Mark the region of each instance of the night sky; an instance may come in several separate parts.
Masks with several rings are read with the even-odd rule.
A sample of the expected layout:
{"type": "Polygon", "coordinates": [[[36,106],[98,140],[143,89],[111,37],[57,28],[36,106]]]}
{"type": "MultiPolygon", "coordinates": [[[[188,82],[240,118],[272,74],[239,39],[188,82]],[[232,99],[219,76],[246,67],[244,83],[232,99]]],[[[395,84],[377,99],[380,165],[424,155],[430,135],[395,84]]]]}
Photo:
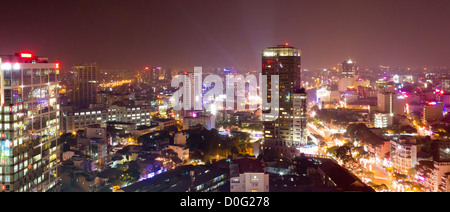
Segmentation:
{"type": "Polygon", "coordinates": [[[36,54],[49,57],[50,61],[60,61],[64,69],[78,63],[95,62],[103,69],[137,69],[147,66],[161,66],[179,68],[187,68],[195,66],[233,67],[250,67],[259,68],[261,60],[261,53],[264,48],[287,42],[291,45],[302,50],[302,68],[310,69],[314,68],[331,67],[349,58],[356,60],[360,66],[388,65],[393,66],[450,66],[450,0],[265,0],[80,0],[2,0],[0,7],[0,54],[12,54],[16,52],[28,50],[36,54]]]}

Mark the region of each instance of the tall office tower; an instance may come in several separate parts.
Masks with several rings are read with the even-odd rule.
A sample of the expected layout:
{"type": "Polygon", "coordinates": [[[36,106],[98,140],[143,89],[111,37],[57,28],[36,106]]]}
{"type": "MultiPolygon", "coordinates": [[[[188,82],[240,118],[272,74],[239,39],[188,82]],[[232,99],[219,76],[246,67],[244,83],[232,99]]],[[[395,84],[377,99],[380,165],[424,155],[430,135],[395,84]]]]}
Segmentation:
{"type": "Polygon", "coordinates": [[[73,67],[75,76],[74,76],[73,103],[76,109],[88,108],[90,104],[96,104],[96,99],[98,83],[99,83],[98,79],[98,75],[97,68],[96,64],[85,64],[83,65],[77,65],[73,67]]]}
{"type": "Polygon", "coordinates": [[[379,92],[377,96],[377,107],[379,111],[387,113],[392,113],[393,109],[393,103],[394,103],[393,99],[395,94],[390,92],[379,92]]]}
{"type": "Polygon", "coordinates": [[[172,69],[168,68],[166,68],[164,72],[164,80],[168,82],[170,82],[172,79],[172,69]]]}
{"type": "Polygon", "coordinates": [[[34,56],[30,53],[17,53],[11,56],[0,56],[1,63],[0,72],[1,112],[0,121],[0,190],[4,192],[47,191],[55,187],[59,181],[60,151],[59,141],[60,127],[59,119],[60,111],[58,85],[59,63],[49,63],[47,58],[34,56]]]}
{"type": "Polygon", "coordinates": [[[380,112],[389,113],[391,113],[397,115],[397,114],[401,115],[405,113],[405,107],[406,101],[402,95],[399,95],[395,93],[389,92],[379,92],[377,98],[377,107],[380,112]]]}
{"type": "MultiPolygon", "coordinates": [[[[284,155],[291,155],[295,153],[295,148],[293,134],[294,101],[293,96],[296,90],[301,88],[300,71],[301,51],[286,44],[284,45],[279,45],[276,47],[271,47],[264,50],[262,58],[262,74],[267,76],[267,100],[269,101],[274,98],[279,98],[279,113],[278,118],[274,121],[263,121],[264,135],[264,146],[274,150],[284,155]],[[272,97],[271,88],[271,75],[279,75],[279,96],[272,97]]],[[[278,108],[272,108],[272,110],[276,109],[278,108]]]]}
{"type": "Polygon", "coordinates": [[[306,93],[304,88],[300,89],[296,90],[293,95],[294,100],[293,101],[294,105],[293,109],[294,113],[293,122],[293,137],[294,145],[298,146],[307,144],[306,126],[307,122],[306,123],[307,113],[307,93],[306,93]]]}
{"type": "Polygon", "coordinates": [[[149,79],[148,79],[150,83],[150,84],[155,85],[157,85],[159,83],[161,72],[161,67],[153,67],[155,68],[151,68],[150,71],[149,79]]]}
{"type": "Polygon", "coordinates": [[[356,63],[355,61],[349,60],[345,60],[341,65],[341,76],[344,78],[350,78],[355,77],[355,73],[357,68],[356,63]]]}

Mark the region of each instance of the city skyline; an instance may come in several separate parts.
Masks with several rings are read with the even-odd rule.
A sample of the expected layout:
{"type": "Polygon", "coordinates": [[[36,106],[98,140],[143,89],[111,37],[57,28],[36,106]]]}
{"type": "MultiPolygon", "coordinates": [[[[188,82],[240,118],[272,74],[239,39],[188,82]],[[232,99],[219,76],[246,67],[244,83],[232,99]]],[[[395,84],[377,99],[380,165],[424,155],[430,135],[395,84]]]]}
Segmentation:
{"type": "MultiPolygon", "coordinates": [[[[23,1],[3,2],[0,12],[3,32],[0,38],[0,122],[0,192],[179,192],[180,196],[168,198],[170,206],[192,207],[253,206],[248,197],[228,193],[239,192],[450,192],[450,76],[449,67],[450,4],[442,0],[398,0],[394,1],[352,0],[252,0],[165,0],[97,0],[63,1],[59,0],[23,1]],[[204,199],[180,194],[212,192],[204,199]],[[220,199],[219,192],[231,196],[220,199]]],[[[289,206],[284,197],[281,203],[269,196],[259,199],[258,206],[289,206]]]]}
{"type": "Polygon", "coordinates": [[[68,69],[79,63],[95,62],[103,69],[138,69],[148,66],[183,67],[205,66],[222,67],[239,67],[258,68],[262,51],[265,47],[286,42],[302,50],[303,56],[302,68],[309,69],[334,66],[344,59],[353,59],[366,67],[382,65],[395,66],[449,66],[448,54],[449,50],[450,20],[445,16],[450,6],[446,1],[399,1],[391,2],[369,1],[260,1],[256,3],[249,1],[166,1],[162,2],[148,1],[136,1],[124,3],[119,1],[58,1],[47,0],[38,2],[32,1],[9,1],[3,5],[0,17],[4,22],[3,27],[8,30],[8,34],[1,36],[2,54],[20,51],[29,51],[52,58],[61,63],[63,69],[68,69]]]}

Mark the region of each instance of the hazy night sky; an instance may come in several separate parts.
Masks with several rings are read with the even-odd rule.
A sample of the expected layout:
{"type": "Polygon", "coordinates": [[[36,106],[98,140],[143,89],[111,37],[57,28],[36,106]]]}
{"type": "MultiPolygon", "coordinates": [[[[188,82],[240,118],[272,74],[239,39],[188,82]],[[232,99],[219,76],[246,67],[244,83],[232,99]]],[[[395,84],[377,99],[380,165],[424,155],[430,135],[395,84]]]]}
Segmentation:
{"type": "Polygon", "coordinates": [[[38,55],[47,56],[52,61],[60,61],[65,69],[77,63],[96,62],[100,68],[113,69],[137,69],[150,65],[172,67],[215,66],[260,67],[261,53],[264,48],[287,42],[302,50],[302,68],[317,68],[333,66],[348,58],[354,59],[362,66],[391,65],[391,66],[424,65],[450,66],[450,0],[260,0],[84,0],[2,0],[0,11],[0,54],[12,54],[19,51],[28,50],[38,55]]]}

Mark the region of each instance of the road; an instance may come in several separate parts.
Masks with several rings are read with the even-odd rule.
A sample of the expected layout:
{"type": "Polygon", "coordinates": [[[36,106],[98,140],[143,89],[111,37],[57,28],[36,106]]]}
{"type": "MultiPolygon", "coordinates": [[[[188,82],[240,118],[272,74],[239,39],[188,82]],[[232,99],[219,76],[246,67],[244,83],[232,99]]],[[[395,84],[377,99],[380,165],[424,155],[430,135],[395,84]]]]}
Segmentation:
{"type": "Polygon", "coordinates": [[[372,170],[374,173],[374,177],[372,178],[372,182],[379,185],[384,184],[391,190],[393,190],[392,185],[392,179],[388,172],[383,168],[376,165],[374,165],[372,166],[372,170]]]}

